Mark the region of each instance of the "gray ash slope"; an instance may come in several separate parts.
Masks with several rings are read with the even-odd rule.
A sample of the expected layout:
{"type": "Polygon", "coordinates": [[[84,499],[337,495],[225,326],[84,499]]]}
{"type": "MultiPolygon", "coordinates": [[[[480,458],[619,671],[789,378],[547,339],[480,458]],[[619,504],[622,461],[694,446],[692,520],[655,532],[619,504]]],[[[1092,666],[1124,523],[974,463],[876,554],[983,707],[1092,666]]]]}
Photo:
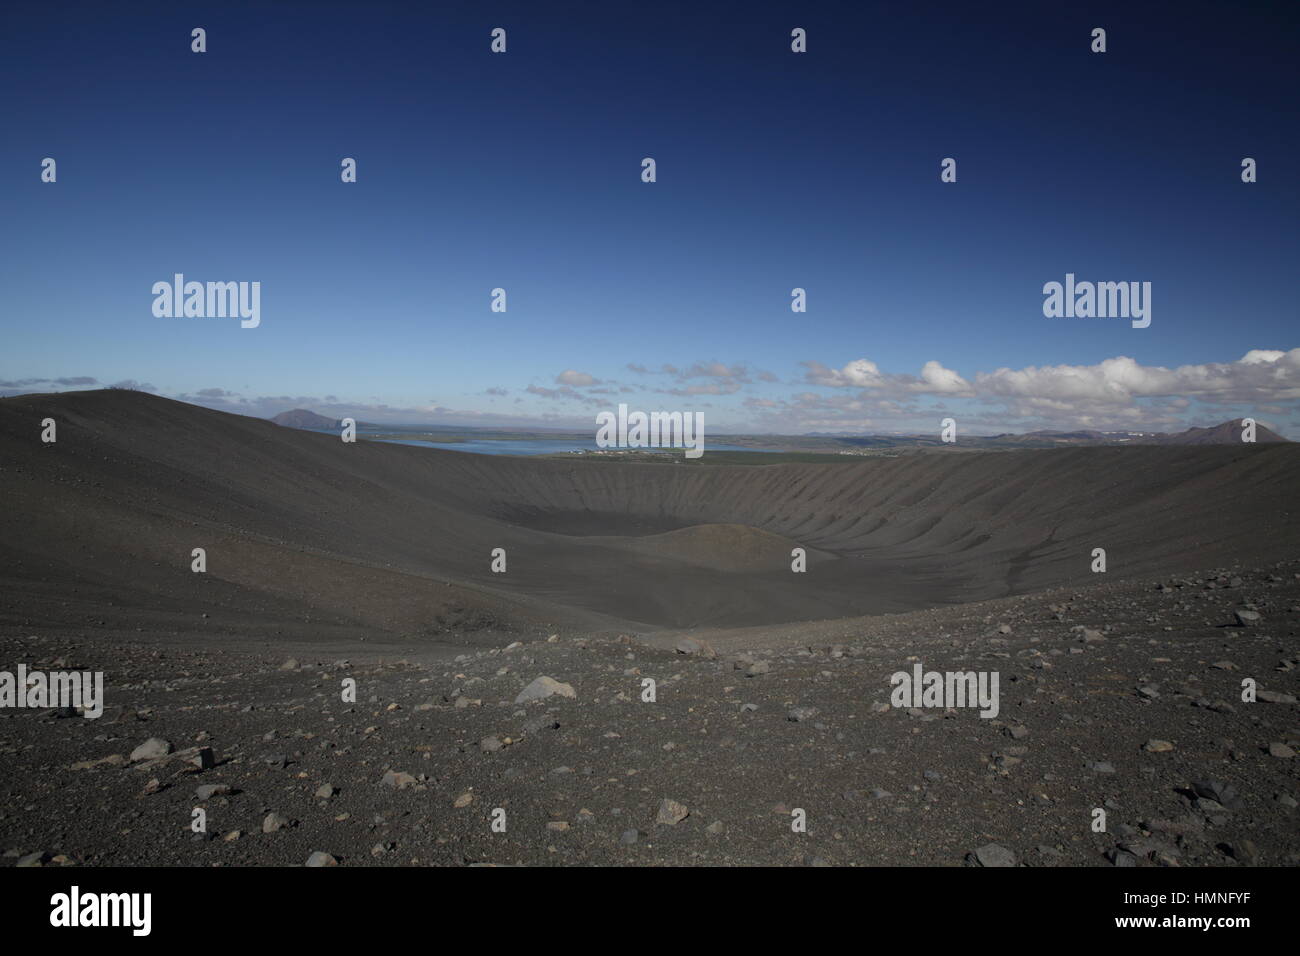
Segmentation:
{"type": "Polygon", "coordinates": [[[565,637],[443,661],[263,657],[210,648],[173,648],[38,636],[0,639],[0,659],[42,666],[105,668],[111,675],[108,711],[99,719],[0,711],[0,843],[5,861],[57,865],[300,865],[318,850],[345,865],[587,864],[962,865],[975,855],[1038,866],[1294,865],[1300,861],[1297,790],[1300,562],[1258,569],[1228,568],[1154,582],[1117,582],[901,615],[768,630],[764,646],[711,658],[619,638],[565,637]],[[981,719],[973,711],[890,709],[888,675],[920,658],[927,669],[997,669],[1003,703],[997,719],[981,719]],[[516,704],[519,693],[541,675],[572,686],[574,695],[516,704]],[[178,755],[130,764],[133,749],[151,737],[165,739],[178,755]],[[217,764],[200,772],[183,757],[193,747],[211,747],[217,764]],[[188,831],[195,806],[207,812],[208,836],[188,831]],[[1257,679],[1261,700],[1241,702],[1240,680],[1257,679]],[[344,677],[358,681],[358,704],[339,701],[344,677]],[[688,813],[674,823],[658,822],[666,799],[688,813]],[[645,677],[657,680],[657,702],[640,700],[645,677]],[[1090,829],[1096,807],[1107,810],[1107,833],[1090,829]],[[790,830],[795,808],[807,812],[807,833],[790,830]],[[505,810],[505,833],[490,830],[495,809],[505,810]],[[1236,611],[1253,608],[1259,619],[1239,626],[1236,611]]]}
{"type": "Polygon", "coordinates": [[[334,439],[124,391],[0,400],[0,665],[105,670],[108,712],[98,721],[0,708],[0,851],[5,861],[89,864],[300,864],[318,850],[348,864],[960,864],[981,847],[999,844],[1030,865],[1267,865],[1296,863],[1297,629],[1300,619],[1295,446],[1083,449],[923,456],[848,464],[717,467],[496,458],[334,439]],[[999,670],[1001,715],[888,709],[888,675],[919,661],[929,670],[999,670]],[[516,705],[518,692],[541,675],[572,685],[576,696],[516,705]],[[131,764],[130,753],[155,736],[182,755],[131,764]],[[792,575],[785,562],[794,543],[810,549],[809,573],[792,575]],[[183,758],[194,747],[211,747],[217,765],[199,770],[183,758]],[[188,832],[194,806],[208,810],[209,839],[188,832]],[[688,810],[676,824],[655,822],[665,799],[688,810]],[[674,650],[686,635],[709,644],[718,656],[674,650]],[[1241,678],[1254,677],[1268,697],[1241,702],[1241,678]],[[491,548],[508,549],[508,574],[489,574],[491,548]],[[58,444],[39,444],[41,418],[59,421],[58,444]],[[1091,548],[1107,548],[1110,572],[1089,573],[1091,548]],[[208,573],[190,572],[191,548],[208,549],[208,573]],[[791,833],[790,810],[807,810],[808,834],[791,833]],[[339,699],[344,677],[358,680],[358,703],[339,699]],[[1107,833],[1089,829],[1096,806],[1109,813],[1107,833]],[[645,677],[659,682],[655,704],[640,701],[645,677]],[[488,827],[496,807],[507,811],[506,833],[488,827]],[[1239,627],[1238,610],[1261,615],[1239,627]]]}
{"type": "Polygon", "coordinates": [[[1255,565],[1291,557],[1300,538],[1300,514],[1294,507],[1300,445],[1110,448],[925,455],[847,464],[706,467],[507,458],[339,439],[127,391],[97,391],[0,399],[0,483],[7,502],[0,535],[4,596],[0,623],[20,627],[100,627],[226,639],[436,639],[502,642],[502,635],[537,637],[560,627],[588,631],[742,627],[912,610],[1088,582],[1091,549],[1106,548],[1111,577],[1165,573],[1241,560],[1255,565]],[[788,555],[795,545],[809,550],[809,572],[791,574],[788,555]],[[59,442],[42,446],[38,423],[47,416],[59,422],[59,442]],[[208,573],[191,574],[188,557],[195,546],[208,550],[208,573]],[[490,573],[491,549],[507,550],[508,573],[490,573]]]}

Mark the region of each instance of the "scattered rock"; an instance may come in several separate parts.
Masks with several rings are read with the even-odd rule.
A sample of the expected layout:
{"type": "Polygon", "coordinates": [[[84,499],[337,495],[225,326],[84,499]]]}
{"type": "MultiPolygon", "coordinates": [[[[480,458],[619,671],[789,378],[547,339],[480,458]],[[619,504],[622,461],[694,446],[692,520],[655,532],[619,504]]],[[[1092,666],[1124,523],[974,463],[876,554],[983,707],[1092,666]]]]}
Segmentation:
{"type": "Polygon", "coordinates": [[[675,825],[688,816],[690,812],[686,806],[674,800],[666,798],[661,801],[657,812],[656,823],[666,825],[675,825]]]}
{"type": "Polygon", "coordinates": [[[548,676],[540,676],[533,681],[519,693],[514,702],[518,704],[548,698],[556,695],[568,698],[576,698],[576,693],[572,685],[556,681],[548,676]]]}
{"type": "Polygon", "coordinates": [[[1006,847],[996,844],[987,844],[974,851],[973,857],[980,867],[1016,867],[1016,859],[1014,853],[1006,847]]]}
{"type": "Polygon", "coordinates": [[[163,757],[173,752],[173,744],[161,738],[154,737],[147,740],[135,748],[130,755],[130,762],[134,763],[163,757]]]}
{"type": "Polygon", "coordinates": [[[213,768],[216,764],[215,753],[210,747],[196,747],[182,752],[177,755],[182,760],[200,771],[213,768]]]}
{"type": "Polygon", "coordinates": [[[1213,801],[1224,807],[1232,808],[1236,803],[1238,795],[1234,787],[1215,779],[1194,780],[1191,785],[1192,789],[1199,797],[1213,801]]]}
{"type": "Polygon", "coordinates": [[[713,649],[707,643],[694,638],[686,637],[678,641],[675,647],[676,653],[691,656],[697,656],[707,659],[713,659],[717,656],[713,649]]]}
{"type": "Polygon", "coordinates": [[[384,785],[400,790],[415,786],[418,782],[416,778],[407,773],[394,771],[391,770],[384,773],[381,782],[384,785]]]}
{"type": "Polygon", "coordinates": [[[1256,694],[1257,700],[1270,703],[1287,704],[1292,704],[1296,703],[1296,699],[1293,695],[1269,690],[1258,690],[1256,694]]]}
{"type": "Polygon", "coordinates": [[[282,829],[291,828],[297,823],[285,815],[275,812],[270,812],[264,819],[262,825],[262,833],[267,834],[277,832],[282,829]]]}

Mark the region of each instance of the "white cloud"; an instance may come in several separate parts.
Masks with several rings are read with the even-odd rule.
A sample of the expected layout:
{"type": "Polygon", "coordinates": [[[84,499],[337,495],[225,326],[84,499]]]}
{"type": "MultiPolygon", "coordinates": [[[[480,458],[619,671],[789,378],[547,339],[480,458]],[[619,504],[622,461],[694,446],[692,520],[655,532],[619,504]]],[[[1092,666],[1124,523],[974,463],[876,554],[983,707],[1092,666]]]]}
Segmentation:
{"type": "Polygon", "coordinates": [[[958,395],[970,392],[970,384],[957,373],[942,366],[939,362],[931,360],[926,362],[921,373],[921,384],[924,388],[913,387],[913,392],[922,390],[936,394],[945,394],[958,395]]]}
{"type": "Polygon", "coordinates": [[[568,369],[559,374],[555,380],[557,384],[578,387],[582,387],[600,384],[600,380],[587,373],[577,371],[572,369],[568,369]]]}
{"type": "Polygon", "coordinates": [[[801,363],[808,369],[805,378],[806,383],[825,387],[879,389],[891,394],[927,394],[970,395],[971,385],[957,373],[932,360],[925,363],[919,377],[903,374],[883,374],[875,362],[862,358],[848,363],[841,369],[832,369],[812,360],[801,363]]]}
{"type": "Polygon", "coordinates": [[[1138,398],[1177,397],[1244,403],[1266,401],[1276,402],[1300,398],[1300,348],[1288,351],[1252,350],[1235,362],[1188,365],[1171,369],[1161,366],[1143,366],[1129,356],[1116,356],[1092,365],[1029,366],[1018,369],[1003,367],[994,371],[977,373],[973,384],[935,360],[926,361],[919,376],[883,373],[875,363],[865,358],[852,361],[840,369],[832,369],[812,360],[802,363],[807,369],[805,380],[808,384],[833,388],[860,388],[874,393],[898,397],[917,395],[1097,402],[1124,405],[1138,398]]]}
{"type": "Polygon", "coordinates": [[[1013,398],[1020,397],[1126,405],[1138,398],[1175,397],[1238,403],[1289,401],[1300,398],[1300,348],[1288,352],[1252,350],[1236,362],[1180,366],[1174,369],[1141,365],[1127,356],[1114,357],[1091,366],[1032,366],[1017,370],[1005,368],[975,376],[977,394],[1013,398]]]}
{"type": "Polygon", "coordinates": [[[864,358],[852,361],[839,370],[831,369],[817,362],[809,361],[801,363],[808,368],[806,379],[808,383],[829,387],[862,387],[866,388],[879,387],[886,384],[886,378],[882,376],[877,365],[873,362],[864,358]]]}

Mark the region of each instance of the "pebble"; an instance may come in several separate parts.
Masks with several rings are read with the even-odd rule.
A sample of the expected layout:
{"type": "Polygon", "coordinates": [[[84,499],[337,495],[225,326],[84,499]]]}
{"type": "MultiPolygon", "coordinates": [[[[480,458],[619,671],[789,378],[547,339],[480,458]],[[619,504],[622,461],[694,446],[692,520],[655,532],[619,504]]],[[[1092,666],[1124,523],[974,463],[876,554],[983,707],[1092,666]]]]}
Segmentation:
{"type": "Polygon", "coordinates": [[[690,812],[686,806],[674,800],[666,798],[661,801],[656,818],[656,823],[666,825],[675,825],[688,816],[690,812]]]}
{"type": "Polygon", "coordinates": [[[1216,803],[1223,807],[1231,807],[1237,800],[1237,791],[1230,785],[1214,779],[1192,781],[1191,788],[1198,796],[1216,803]]]}
{"type": "Polygon", "coordinates": [[[974,856],[979,865],[983,867],[1016,867],[1016,859],[1014,853],[1006,847],[996,844],[987,844],[974,851],[974,856]]]}
{"type": "Polygon", "coordinates": [[[397,789],[405,789],[416,785],[417,781],[414,777],[407,773],[403,772],[398,772],[390,770],[384,773],[381,784],[397,789]]]}
{"type": "Polygon", "coordinates": [[[295,823],[284,815],[276,812],[270,812],[264,819],[262,825],[262,832],[266,834],[273,833],[286,828],[291,828],[295,823]]]}

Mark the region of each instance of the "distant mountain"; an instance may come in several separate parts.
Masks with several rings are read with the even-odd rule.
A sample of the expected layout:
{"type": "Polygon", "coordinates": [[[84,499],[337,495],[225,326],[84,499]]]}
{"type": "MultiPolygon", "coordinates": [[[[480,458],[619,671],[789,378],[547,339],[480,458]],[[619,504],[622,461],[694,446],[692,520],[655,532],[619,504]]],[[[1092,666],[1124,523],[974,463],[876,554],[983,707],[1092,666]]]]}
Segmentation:
{"type": "MultiPolygon", "coordinates": [[[[960,436],[957,443],[964,449],[998,449],[1114,445],[1217,445],[1242,443],[1242,419],[1235,419],[1215,426],[1190,428],[1181,433],[1081,430],[1065,431],[1040,430],[1022,434],[1008,433],[990,436],[960,436]]],[[[857,436],[835,435],[806,435],[803,444],[809,451],[817,443],[874,449],[943,447],[938,434],[927,435],[857,436]]],[[[1255,440],[1259,443],[1287,442],[1289,440],[1258,424],[1255,429],[1255,440]]]]}
{"type": "Polygon", "coordinates": [[[1013,447],[1024,447],[1050,445],[1102,445],[1125,444],[1153,444],[1166,436],[1160,433],[1127,431],[1109,432],[1082,429],[1071,431],[1040,430],[1021,434],[1008,433],[992,437],[986,440],[995,444],[1013,447]]]}
{"type": "Polygon", "coordinates": [[[305,409],[295,409],[278,414],[270,420],[277,424],[286,427],[316,429],[335,428],[340,427],[340,420],[332,419],[320,415],[305,409]]]}
{"type": "MultiPolygon", "coordinates": [[[[1242,419],[1235,419],[1212,427],[1190,428],[1182,433],[1158,436],[1149,441],[1154,444],[1189,445],[1234,444],[1242,442],[1242,419]]],[[[1255,429],[1255,442],[1260,443],[1272,443],[1289,441],[1257,423],[1255,429]]]]}
{"type": "MultiPolygon", "coordinates": [[[[1079,440],[1094,441],[1107,439],[1107,433],[1093,430],[1079,430],[1066,432],[1045,430],[1026,433],[1020,437],[1029,438],[1045,438],[1061,440],[1079,440]]],[[[1000,437],[1015,438],[1014,434],[1008,434],[1000,437]]]]}

